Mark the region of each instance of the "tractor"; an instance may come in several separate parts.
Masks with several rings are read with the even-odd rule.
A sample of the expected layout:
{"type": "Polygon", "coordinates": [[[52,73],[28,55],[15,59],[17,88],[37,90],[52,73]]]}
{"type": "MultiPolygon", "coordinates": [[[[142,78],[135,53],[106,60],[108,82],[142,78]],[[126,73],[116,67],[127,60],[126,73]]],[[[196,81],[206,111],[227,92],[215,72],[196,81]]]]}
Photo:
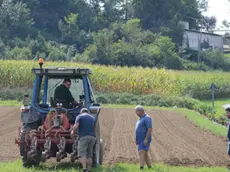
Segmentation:
{"type": "Polygon", "coordinates": [[[91,69],[86,68],[66,67],[51,67],[43,68],[43,59],[39,58],[39,63],[40,67],[34,68],[31,70],[34,75],[34,80],[31,97],[27,94],[24,95],[20,111],[21,117],[21,126],[18,127],[18,137],[15,138],[15,143],[19,146],[23,164],[24,167],[38,166],[40,162],[44,162],[51,158],[56,158],[57,163],[58,162],[67,157],[72,162],[78,161],[78,154],[77,150],[78,144],[78,137],[71,137],[71,131],[77,116],[79,115],[82,108],[87,108],[95,118],[96,132],[96,143],[94,147],[93,164],[94,168],[102,163],[103,159],[103,141],[100,135],[100,130],[98,117],[100,112],[100,104],[97,104],[90,81],[88,76],[92,73],[91,69]],[[68,107],[64,106],[66,104],[62,100],[54,101],[54,90],[62,83],[64,79],[71,79],[72,83],[70,90],[75,100],[79,102],[78,106],[70,103],[68,107]]]}

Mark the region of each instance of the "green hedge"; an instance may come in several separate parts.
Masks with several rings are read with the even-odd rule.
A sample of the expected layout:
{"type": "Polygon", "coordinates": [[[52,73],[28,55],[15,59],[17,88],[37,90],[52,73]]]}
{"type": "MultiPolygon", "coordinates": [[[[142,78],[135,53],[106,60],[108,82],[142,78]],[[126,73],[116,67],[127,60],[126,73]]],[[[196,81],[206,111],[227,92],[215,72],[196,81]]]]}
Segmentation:
{"type": "Polygon", "coordinates": [[[107,104],[140,104],[146,106],[151,106],[168,107],[172,107],[185,108],[198,111],[203,114],[206,114],[213,113],[213,108],[205,104],[198,100],[188,97],[180,97],[174,96],[168,97],[170,96],[150,95],[141,95],[143,96],[138,95],[134,95],[127,93],[119,94],[121,93],[97,93],[96,100],[97,98],[98,103],[107,104]]]}

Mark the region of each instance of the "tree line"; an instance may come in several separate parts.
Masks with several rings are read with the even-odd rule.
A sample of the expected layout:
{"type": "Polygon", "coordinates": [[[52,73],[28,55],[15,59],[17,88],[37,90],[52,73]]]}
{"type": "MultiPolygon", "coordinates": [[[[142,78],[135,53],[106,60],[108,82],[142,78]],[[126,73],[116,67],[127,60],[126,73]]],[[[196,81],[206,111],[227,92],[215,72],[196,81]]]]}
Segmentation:
{"type": "MultiPolygon", "coordinates": [[[[194,64],[190,59],[181,59],[178,49],[182,43],[183,35],[183,29],[178,21],[188,21],[191,28],[195,29],[199,28],[203,20],[207,20],[203,25],[208,21],[212,23],[214,19],[202,16],[202,11],[205,11],[207,7],[207,0],[19,0],[0,0],[0,59],[33,59],[39,56],[52,61],[56,60],[73,61],[110,65],[162,67],[173,69],[197,68],[198,64],[194,64]]],[[[209,30],[211,25],[205,25],[206,30],[209,30]]]]}

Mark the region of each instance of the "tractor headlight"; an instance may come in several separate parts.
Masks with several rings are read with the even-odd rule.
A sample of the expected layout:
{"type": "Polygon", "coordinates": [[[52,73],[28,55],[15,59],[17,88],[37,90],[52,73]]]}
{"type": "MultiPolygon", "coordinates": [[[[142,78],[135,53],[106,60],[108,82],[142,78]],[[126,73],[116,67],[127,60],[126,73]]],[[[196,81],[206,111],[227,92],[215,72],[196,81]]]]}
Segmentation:
{"type": "Polygon", "coordinates": [[[28,113],[30,109],[30,106],[26,106],[22,105],[20,109],[20,112],[24,113],[28,113]]]}

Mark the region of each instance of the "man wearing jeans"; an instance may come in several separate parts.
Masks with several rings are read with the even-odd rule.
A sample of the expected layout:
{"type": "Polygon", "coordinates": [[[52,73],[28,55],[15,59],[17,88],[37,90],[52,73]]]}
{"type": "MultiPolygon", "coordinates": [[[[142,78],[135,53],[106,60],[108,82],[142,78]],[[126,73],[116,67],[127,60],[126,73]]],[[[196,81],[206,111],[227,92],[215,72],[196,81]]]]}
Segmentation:
{"type": "Polygon", "coordinates": [[[136,124],[136,144],[138,145],[138,149],[140,160],[140,169],[143,170],[144,168],[144,164],[146,163],[149,169],[150,167],[151,169],[151,164],[150,159],[148,153],[150,145],[152,138],[151,133],[152,135],[152,121],[151,117],[146,114],[143,107],[141,106],[136,106],[135,110],[136,114],[139,118],[139,119],[136,124]]]}
{"type": "Polygon", "coordinates": [[[81,114],[76,118],[75,124],[71,133],[72,137],[74,135],[77,130],[79,139],[78,144],[78,155],[83,168],[83,172],[89,172],[91,172],[90,171],[92,167],[92,162],[93,152],[94,146],[96,142],[95,125],[95,118],[89,114],[89,113],[88,109],[84,108],[81,110],[81,114]]]}

